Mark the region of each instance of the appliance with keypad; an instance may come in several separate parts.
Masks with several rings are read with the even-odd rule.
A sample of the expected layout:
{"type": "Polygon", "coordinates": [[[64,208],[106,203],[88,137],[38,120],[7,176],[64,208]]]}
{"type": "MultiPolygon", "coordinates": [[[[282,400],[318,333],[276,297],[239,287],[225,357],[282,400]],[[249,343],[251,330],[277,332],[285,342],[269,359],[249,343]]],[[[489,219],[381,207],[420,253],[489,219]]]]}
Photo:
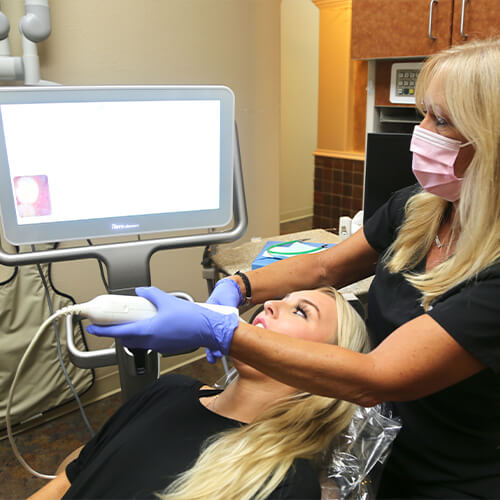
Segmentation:
{"type": "Polygon", "coordinates": [[[402,63],[393,63],[391,70],[391,76],[390,95],[389,99],[391,103],[400,103],[415,104],[415,91],[416,83],[420,69],[424,63],[421,62],[406,62],[402,63]]]}

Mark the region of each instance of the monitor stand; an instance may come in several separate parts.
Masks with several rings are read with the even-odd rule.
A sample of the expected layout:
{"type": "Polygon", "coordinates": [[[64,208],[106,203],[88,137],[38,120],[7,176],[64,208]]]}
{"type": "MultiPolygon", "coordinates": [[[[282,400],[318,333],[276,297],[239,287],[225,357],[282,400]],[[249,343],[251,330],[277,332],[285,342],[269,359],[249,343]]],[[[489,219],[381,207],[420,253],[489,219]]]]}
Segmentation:
{"type": "MultiPolygon", "coordinates": [[[[158,353],[150,350],[138,349],[128,349],[122,345],[121,340],[115,339],[116,360],[118,365],[123,401],[128,400],[137,392],[157,379],[159,375],[159,366],[158,353]]],[[[135,251],[128,251],[124,250],[106,262],[108,281],[108,289],[110,294],[135,295],[135,288],[141,286],[151,286],[151,281],[149,267],[149,259],[145,256],[141,260],[135,251]]]]}

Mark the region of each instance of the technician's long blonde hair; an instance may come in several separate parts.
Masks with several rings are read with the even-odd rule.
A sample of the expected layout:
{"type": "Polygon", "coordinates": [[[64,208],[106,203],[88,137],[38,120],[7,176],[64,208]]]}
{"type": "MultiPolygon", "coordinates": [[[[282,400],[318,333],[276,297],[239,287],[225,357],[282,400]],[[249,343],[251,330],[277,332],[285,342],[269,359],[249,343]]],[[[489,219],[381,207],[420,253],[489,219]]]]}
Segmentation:
{"type": "Polygon", "coordinates": [[[409,272],[428,253],[448,208],[448,202],[430,193],[420,192],[409,199],[405,208],[406,216],[397,238],[389,250],[387,257],[387,267],[392,272],[406,271],[405,275],[409,282],[422,292],[422,305],[427,311],[432,301],[460,282],[473,278],[479,272],[500,259],[500,39],[475,41],[451,48],[430,57],[422,68],[417,84],[416,93],[417,104],[421,109],[424,95],[433,78],[439,78],[445,104],[452,124],[475,148],[474,156],[465,174],[456,214],[452,226],[452,237],[456,237],[455,252],[448,259],[428,272],[419,273],[409,272]]]}
{"type": "MultiPolygon", "coordinates": [[[[283,400],[263,413],[258,419],[249,425],[223,432],[209,439],[194,466],[174,481],[160,497],[165,500],[239,500],[267,498],[285,477],[295,458],[314,459],[328,446],[333,438],[349,424],[355,408],[354,404],[345,401],[303,393],[297,393],[283,400]]],[[[339,346],[359,352],[366,352],[368,348],[368,338],[363,320],[336,290],[327,287],[319,289],[336,300],[338,318],[337,341],[339,346]]]]}

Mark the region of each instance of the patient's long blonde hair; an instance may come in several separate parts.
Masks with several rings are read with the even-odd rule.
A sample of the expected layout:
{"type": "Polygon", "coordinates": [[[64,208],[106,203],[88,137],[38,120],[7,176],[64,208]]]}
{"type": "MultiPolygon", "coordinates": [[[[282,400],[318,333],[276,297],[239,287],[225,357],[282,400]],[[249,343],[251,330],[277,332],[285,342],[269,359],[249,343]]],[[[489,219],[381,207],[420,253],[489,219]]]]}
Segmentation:
{"type": "MultiPolygon", "coordinates": [[[[202,452],[195,464],[168,487],[164,494],[158,496],[163,499],[188,500],[238,500],[267,498],[283,479],[296,458],[314,459],[350,421],[355,408],[354,404],[340,400],[303,393],[296,393],[267,410],[253,423],[215,435],[206,442],[202,452]]],[[[326,287],[319,290],[335,298],[338,318],[337,341],[339,346],[359,352],[366,352],[368,348],[368,338],[363,320],[336,290],[326,287]]]]}
{"type": "Polygon", "coordinates": [[[428,272],[418,273],[407,272],[425,257],[432,245],[436,234],[449,206],[448,202],[430,193],[420,192],[409,199],[405,208],[405,221],[387,256],[387,267],[392,272],[406,271],[405,278],[422,293],[422,304],[426,311],[432,301],[460,282],[474,277],[480,271],[500,259],[500,39],[475,41],[451,48],[430,57],[421,70],[417,84],[416,93],[417,106],[421,109],[424,95],[432,80],[437,77],[443,91],[443,97],[452,125],[474,146],[474,156],[465,174],[456,214],[452,226],[452,237],[457,237],[454,255],[428,272]]]}

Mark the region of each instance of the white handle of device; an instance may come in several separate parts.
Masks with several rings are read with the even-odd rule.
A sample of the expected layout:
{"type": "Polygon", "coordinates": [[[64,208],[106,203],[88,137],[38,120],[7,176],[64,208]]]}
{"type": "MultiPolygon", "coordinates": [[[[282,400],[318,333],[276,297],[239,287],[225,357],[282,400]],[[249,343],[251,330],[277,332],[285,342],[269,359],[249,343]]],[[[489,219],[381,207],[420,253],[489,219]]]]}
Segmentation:
{"type": "MultiPolygon", "coordinates": [[[[117,295],[109,294],[95,297],[91,301],[74,306],[79,315],[87,318],[93,323],[99,325],[109,325],[132,322],[149,318],[155,315],[157,310],[153,304],[148,300],[142,297],[125,295],[117,295]]],[[[223,314],[238,314],[238,309],[234,307],[221,305],[201,303],[196,304],[223,314]]]]}

